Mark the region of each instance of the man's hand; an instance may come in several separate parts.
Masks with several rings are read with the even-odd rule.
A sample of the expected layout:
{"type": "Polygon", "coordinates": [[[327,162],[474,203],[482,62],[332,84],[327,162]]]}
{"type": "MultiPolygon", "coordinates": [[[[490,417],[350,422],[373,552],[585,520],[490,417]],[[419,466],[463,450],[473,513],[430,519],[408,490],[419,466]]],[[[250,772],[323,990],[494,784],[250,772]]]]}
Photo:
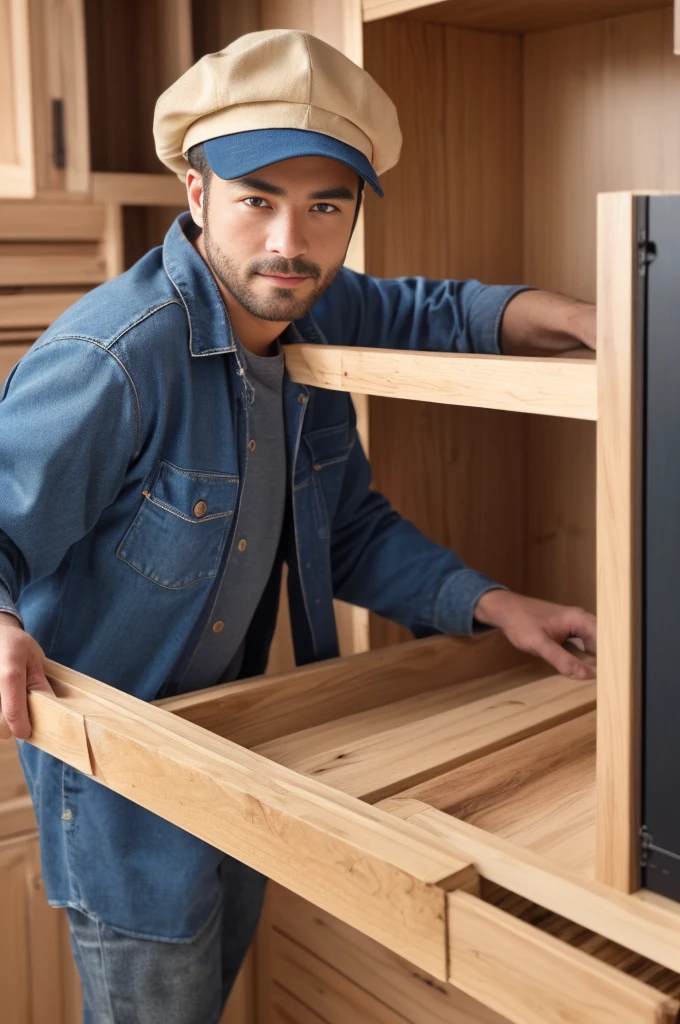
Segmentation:
{"type": "Polygon", "coordinates": [[[589,303],[544,291],[525,291],[514,296],[506,307],[502,320],[500,343],[503,354],[537,356],[561,355],[585,347],[592,349],[596,348],[596,307],[589,303]]]}
{"type": "Polygon", "coordinates": [[[596,643],[596,617],[580,608],[564,606],[497,589],[484,593],[477,603],[474,614],[479,623],[500,628],[512,644],[518,649],[543,658],[562,675],[577,679],[594,678],[596,643]],[[580,659],[562,646],[569,638],[579,638],[589,656],[580,659]]]}
{"type": "Polygon", "coordinates": [[[31,732],[27,703],[27,691],[38,690],[49,693],[53,692],[44,674],[42,665],[43,653],[37,642],[24,631],[19,621],[12,614],[0,613],[0,740],[12,738],[29,739],[31,732]]]}

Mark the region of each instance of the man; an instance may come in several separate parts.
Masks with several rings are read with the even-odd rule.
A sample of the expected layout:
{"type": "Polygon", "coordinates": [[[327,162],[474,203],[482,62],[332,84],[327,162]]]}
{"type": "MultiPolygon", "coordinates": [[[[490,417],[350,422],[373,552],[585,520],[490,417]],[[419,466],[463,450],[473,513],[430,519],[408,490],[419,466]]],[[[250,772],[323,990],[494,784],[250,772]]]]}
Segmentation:
{"type": "MultiPolygon", "coordinates": [[[[290,609],[297,661],[301,664],[337,655],[333,597],[366,606],[409,627],[416,636],[500,627],[517,647],[540,654],[562,673],[583,679],[593,668],[563,646],[576,636],[594,653],[595,621],[588,613],[521,597],[463,565],[454,553],[427,540],[371,487],[349,396],[294,385],[284,372],[282,344],[298,341],[488,352],[556,351],[595,341],[592,307],[525,288],[418,279],[377,280],[342,268],[366,182],[380,195],[379,174],[397,162],[401,140],[395,108],[372,78],[335,50],[304,32],[276,31],[249,34],[194,66],[158,100],[155,122],[156,147],[162,160],[186,180],[189,210],[172,225],[164,243],[119,278],[90,293],[55,322],[11,374],[0,405],[0,698],[9,733],[28,739],[26,689],[49,689],[40,664],[44,654],[147,700],[264,672],[275,623],[282,564],[288,562],[290,609]]],[[[86,1022],[204,1024],[216,1023],[257,923],[265,882],[260,875],[32,747],[20,743],[23,765],[39,820],[45,884],[51,904],[68,908],[73,948],[83,984],[86,1022]]]]}

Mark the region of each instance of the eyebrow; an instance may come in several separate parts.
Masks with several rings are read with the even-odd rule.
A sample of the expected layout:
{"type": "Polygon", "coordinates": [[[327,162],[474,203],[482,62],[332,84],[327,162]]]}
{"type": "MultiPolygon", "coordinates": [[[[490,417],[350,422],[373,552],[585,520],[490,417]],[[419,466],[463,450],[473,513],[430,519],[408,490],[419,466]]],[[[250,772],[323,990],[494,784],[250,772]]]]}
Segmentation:
{"type": "MultiPolygon", "coordinates": [[[[244,187],[277,196],[285,196],[286,192],[283,188],[258,177],[249,176],[231,180],[230,184],[236,188],[244,187]]],[[[313,200],[328,200],[332,199],[352,201],[356,198],[352,190],[345,186],[337,186],[331,188],[317,191],[309,194],[306,199],[313,200]]]]}

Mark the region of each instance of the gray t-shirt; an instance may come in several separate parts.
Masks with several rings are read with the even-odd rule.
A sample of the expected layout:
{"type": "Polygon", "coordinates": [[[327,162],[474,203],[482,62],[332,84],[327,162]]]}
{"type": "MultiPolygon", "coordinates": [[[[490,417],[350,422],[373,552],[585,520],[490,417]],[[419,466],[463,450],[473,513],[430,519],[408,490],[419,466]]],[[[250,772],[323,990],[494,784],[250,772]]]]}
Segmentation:
{"type": "Polygon", "coordinates": [[[283,410],[284,355],[278,341],[274,356],[258,356],[241,347],[240,353],[246,364],[248,380],[254,391],[254,398],[248,407],[249,429],[248,450],[242,496],[228,563],[212,612],[200,643],[184,675],[183,684],[206,686],[237,678],[241,665],[246,634],[273,568],[283,525],[286,495],[286,449],[283,410]],[[214,665],[215,646],[219,644],[224,670],[219,679],[207,678],[207,664],[214,665]]]}

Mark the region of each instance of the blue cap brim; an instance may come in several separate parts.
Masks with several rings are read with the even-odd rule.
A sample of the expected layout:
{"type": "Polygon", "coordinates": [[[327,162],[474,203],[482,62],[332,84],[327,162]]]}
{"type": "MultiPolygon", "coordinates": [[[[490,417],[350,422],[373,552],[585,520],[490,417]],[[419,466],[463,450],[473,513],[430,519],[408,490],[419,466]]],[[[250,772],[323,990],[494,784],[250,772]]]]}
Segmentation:
{"type": "Polygon", "coordinates": [[[258,129],[221,136],[204,142],[204,151],[209,166],[218,177],[228,180],[238,178],[261,168],[280,161],[302,156],[321,156],[336,160],[349,166],[362,178],[369,183],[379,197],[383,195],[377,176],[370,162],[358,149],[327,135],[309,130],[285,129],[258,129]]]}

